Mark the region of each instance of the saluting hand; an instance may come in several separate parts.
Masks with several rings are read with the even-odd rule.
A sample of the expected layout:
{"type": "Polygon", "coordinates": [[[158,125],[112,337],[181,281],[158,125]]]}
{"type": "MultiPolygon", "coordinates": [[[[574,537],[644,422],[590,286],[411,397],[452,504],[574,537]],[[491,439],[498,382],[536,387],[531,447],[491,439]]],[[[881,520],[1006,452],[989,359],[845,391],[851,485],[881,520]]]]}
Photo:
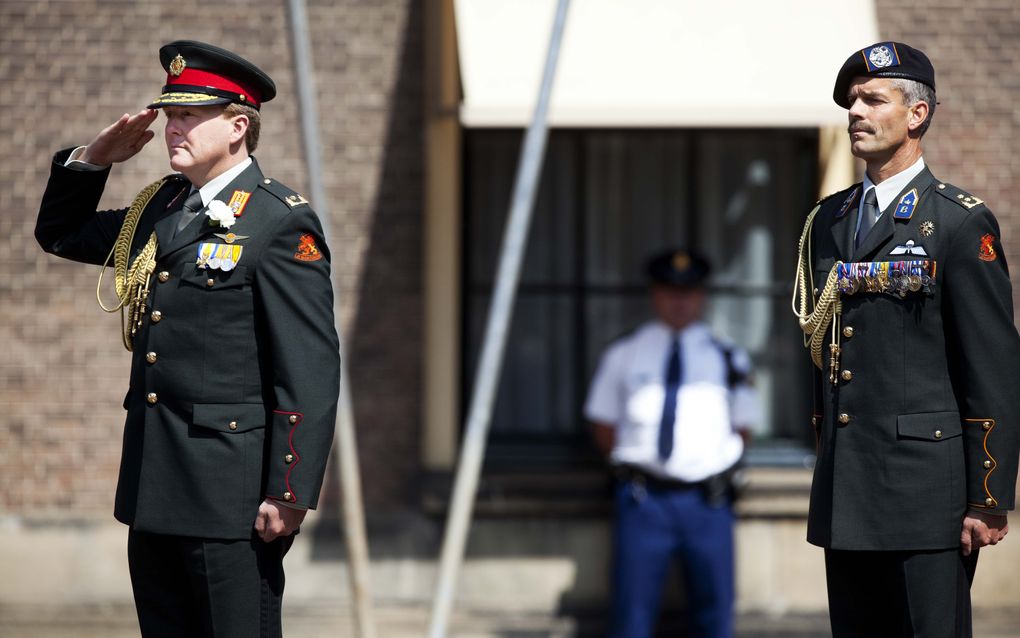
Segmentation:
{"type": "Polygon", "coordinates": [[[148,128],[158,116],[158,111],[151,109],[144,109],[135,115],[125,114],[115,122],[104,129],[91,141],[78,159],[99,166],[106,166],[129,159],[139,152],[156,134],[148,128]]]}
{"type": "Polygon", "coordinates": [[[272,499],[266,499],[259,507],[258,513],[254,523],[254,527],[260,538],[265,542],[270,542],[281,536],[288,536],[297,530],[307,513],[307,510],[292,508],[280,505],[272,499]]]}
{"type": "Polygon", "coordinates": [[[1008,524],[1006,515],[998,515],[970,510],[963,519],[963,527],[961,533],[961,548],[964,556],[970,555],[971,551],[987,545],[994,545],[1001,541],[1008,532],[1008,524]]]}

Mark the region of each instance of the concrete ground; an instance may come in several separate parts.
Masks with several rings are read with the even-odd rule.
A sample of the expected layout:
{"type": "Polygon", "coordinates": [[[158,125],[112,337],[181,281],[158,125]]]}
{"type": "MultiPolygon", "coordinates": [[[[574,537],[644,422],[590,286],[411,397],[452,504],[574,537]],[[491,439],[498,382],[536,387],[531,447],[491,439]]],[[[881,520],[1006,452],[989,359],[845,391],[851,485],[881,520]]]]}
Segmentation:
{"type": "MultiPolygon", "coordinates": [[[[133,608],[124,605],[64,607],[37,605],[0,606],[0,637],[9,638],[125,638],[138,636],[133,608]]],[[[556,638],[603,636],[597,620],[545,616],[533,617],[492,612],[488,613],[461,613],[456,615],[449,635],[459,638],[556,638]]],[[[286,635],[297,638],[331,638],[354,635],[349,610],[325,604],[285,607],[284,627],[286,635]]],[[[799,615],[776,617],[757,615],[743,615],[738,618],[736,635],[741,638],[822,638],[830,635],[827,618],[816,615],[799,615]]],[[[428,609],[416,607],[386,607],[376,610],[378,638],[417,638],[426,634],[428,609]]],[[[1020,607],[1012,610],[976,611],[974,635],[980,638],[1013,638],[1020,635],[1020,607]]],[[[669,636],[682,635],[670,629],[669,636]]]]}

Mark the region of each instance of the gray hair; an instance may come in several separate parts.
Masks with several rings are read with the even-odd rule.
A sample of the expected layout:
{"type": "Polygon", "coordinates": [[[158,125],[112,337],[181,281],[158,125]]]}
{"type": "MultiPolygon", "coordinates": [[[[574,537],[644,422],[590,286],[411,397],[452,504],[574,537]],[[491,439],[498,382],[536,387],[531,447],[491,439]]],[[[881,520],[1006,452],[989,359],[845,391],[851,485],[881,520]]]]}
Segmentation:
{"type": "Polygon", "coordinates": [[[919,130],[921,137],[925,134],[933,118],[936,106],[936,101],[935,90],[926,84],[910,79],[899,79],[894,79],[893,84],[902,93],[904,104],[911,106],[922,101],[928,104],[929,108],[928,116],[921,126],[919,130]]]}

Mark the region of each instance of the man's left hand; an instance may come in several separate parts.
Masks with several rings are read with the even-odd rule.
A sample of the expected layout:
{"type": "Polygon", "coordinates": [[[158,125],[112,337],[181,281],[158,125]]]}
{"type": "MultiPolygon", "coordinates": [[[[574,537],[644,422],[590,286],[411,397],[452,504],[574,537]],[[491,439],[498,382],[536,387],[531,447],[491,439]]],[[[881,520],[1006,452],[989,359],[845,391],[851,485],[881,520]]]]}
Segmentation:
{"type": "Polygon", "coordinates": [[[269,543],[278,537],[292,534],[298,529],[308,510],[292,508],[280,505],[273,500],[267,498],[259,507],[258,513],[254,523],[254,527],[260,538],[265,542],[269,543]]]}
{"type": "Polygon", "coordinates": [[[971,510],[964,516],[961,534],[961,548],[964,556],[970,555],[971,551],[987,545],[994,545],[1003,539],[1008,532],[1007,516],[971,510]]]}

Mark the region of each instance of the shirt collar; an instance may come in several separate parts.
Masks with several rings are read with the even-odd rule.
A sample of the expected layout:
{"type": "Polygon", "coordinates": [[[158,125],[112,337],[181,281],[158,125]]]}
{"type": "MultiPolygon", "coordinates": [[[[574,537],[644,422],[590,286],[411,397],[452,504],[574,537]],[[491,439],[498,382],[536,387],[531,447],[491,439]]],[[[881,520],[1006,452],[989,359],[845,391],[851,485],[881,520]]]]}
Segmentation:
{"type": "Polygon", "coordinates": [[[711,333],[708,326],[704,321],[698,320],[693,322],[683,329],[678,332],[657,318],[654,324],[659,331],[668,338],[678,336],[685,342],[702,337],[711,333]]]}
{"type": "MultiPolygon", "coordinates": [[[[925,169],[924,157],[919,157],[914,164],[886,180],[876,186],[865,172],[862,192],[866,194],[869,189],[873,187],[876,189],[876,194],[879,211],[884,211],[892,202],[897,195],[919,174],[925,169]]],[[[863,196],[861,200],[863,206],[863,196]]]]}
{"type": "Polygon", "coordinates": [[[245,160],[230,168],[216,177],[212,179],[198,190],[202,199],[203,207],[207,207],[212,200],[232,181],[254,162],[249,155],[245,160]]]}

